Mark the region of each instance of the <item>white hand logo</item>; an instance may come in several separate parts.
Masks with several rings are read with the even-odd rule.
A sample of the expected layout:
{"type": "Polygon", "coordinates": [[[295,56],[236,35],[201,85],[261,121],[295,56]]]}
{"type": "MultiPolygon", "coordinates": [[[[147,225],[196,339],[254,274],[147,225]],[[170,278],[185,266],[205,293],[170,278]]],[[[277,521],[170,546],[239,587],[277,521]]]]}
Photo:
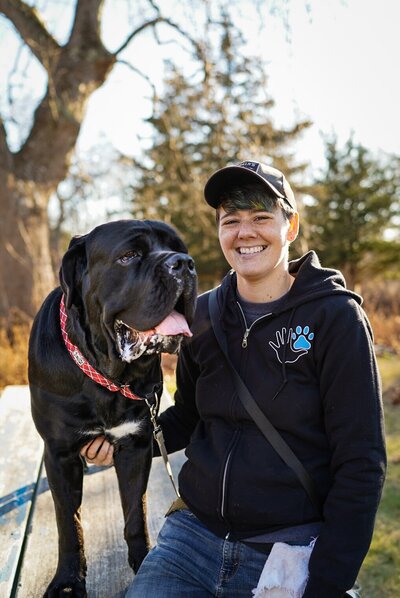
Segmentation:
{"type": "MultiPolygon", "coordinates": [[[[297,325],[295,333],[291,327],[288,332],[285,327],[276,332],[276,343],[269,340],[269,344],[274,350],[280,363],[283,363],[283,359],[285,351],[285,344],[286,346],[285,363],[295,363],[302,355],[307,354],[311,345],[303,334],[308,334],[309,330],[308,326],[303,329],[297,325]]],[[[315,334],[311,333],[307,336],[311,341],[315,334]]]]}

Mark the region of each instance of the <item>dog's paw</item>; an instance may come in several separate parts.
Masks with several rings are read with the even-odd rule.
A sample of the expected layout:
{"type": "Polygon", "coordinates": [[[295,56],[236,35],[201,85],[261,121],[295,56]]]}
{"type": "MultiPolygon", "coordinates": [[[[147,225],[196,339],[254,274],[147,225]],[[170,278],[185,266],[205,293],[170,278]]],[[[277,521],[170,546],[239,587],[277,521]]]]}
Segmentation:
{"type": "Polygon", "coordinates": [[[137,550],[133,551],[135,552],[129,551],[128,561],[130,566],[133,570],[135,574],[138,572],[139,568],[142,563],[148,552],[148,551],[147,547],[146,549],[137,550]]]}
{"type": "Polygon", "coordinates": [[[44,598],[87,598],[86,587],[85,580],[78,580],[71,582],[65,582],[54,578],[48,587],[43,597],[44,598]]]}

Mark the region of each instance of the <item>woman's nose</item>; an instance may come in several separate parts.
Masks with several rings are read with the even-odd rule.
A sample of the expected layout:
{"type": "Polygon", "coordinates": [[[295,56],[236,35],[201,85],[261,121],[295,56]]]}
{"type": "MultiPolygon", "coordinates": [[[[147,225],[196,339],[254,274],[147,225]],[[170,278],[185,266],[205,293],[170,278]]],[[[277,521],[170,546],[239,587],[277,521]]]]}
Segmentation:
{"type": "Polygon", "coordinates": [[[254,228],[251,222],[250,222],[245,221],[241,222],[239,227],[238,236],[240,238],[257,236],[254,228]]]}

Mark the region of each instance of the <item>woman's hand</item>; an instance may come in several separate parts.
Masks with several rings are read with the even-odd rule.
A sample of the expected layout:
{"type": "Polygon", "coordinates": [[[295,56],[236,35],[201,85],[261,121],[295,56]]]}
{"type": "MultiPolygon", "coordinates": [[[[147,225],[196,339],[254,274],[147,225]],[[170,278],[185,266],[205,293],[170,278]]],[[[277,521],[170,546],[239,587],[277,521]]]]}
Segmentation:
{"type": "Polygon", "coordinates": [[[114,446],[102,435],[95,438],[90,442],[84,445],[80,451],[81,456],[85,458],[87,462],[92,463],[98,466],[108,466],[113,465],[113,460],[114,446]]]}

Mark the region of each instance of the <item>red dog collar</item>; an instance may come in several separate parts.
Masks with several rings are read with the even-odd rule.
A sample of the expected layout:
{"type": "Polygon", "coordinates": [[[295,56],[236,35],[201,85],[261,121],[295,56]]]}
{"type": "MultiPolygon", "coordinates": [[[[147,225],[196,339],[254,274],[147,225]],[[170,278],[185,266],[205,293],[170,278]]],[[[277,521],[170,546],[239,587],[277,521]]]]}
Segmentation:
{"type": "Polygon", "coordinates": [[[68,336],[66,329],[67,315],[65,310],[64,297],[62,294],[60,305],[60,323],[63,339],[66,347],[70,355],[78,367],[89,377],[94,381],[112,392],[121,392],[126,397],[135,400],[144,400],[135,394],[130,390],[129,385],[118,386],[98,372],[93,368],[82,354],[76,345],[72,344],[68,336]]]}

